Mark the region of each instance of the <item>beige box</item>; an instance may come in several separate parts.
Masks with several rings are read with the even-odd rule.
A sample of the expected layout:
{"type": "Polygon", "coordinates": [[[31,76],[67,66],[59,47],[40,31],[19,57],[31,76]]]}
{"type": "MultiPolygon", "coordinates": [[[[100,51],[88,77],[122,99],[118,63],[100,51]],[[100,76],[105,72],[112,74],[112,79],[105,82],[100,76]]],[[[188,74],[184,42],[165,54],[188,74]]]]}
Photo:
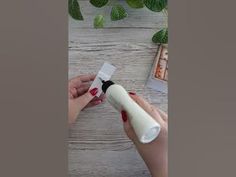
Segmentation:
{"type": "Polygon", "coordinates": [[[157,51],[157,53],[154,59],[153,66],[151,70],[150,75],[147,82],[147,87],[148,87],[161,92],[167,93],[168,89],[168,51],[168,45],[159,45],[157,51]]]}

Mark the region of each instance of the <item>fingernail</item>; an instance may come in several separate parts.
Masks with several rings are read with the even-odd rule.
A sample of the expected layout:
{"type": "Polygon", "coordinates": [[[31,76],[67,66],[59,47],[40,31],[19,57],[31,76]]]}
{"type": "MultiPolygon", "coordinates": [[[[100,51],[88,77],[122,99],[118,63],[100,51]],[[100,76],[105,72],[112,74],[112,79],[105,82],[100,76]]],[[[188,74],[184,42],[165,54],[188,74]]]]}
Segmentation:
{"type": "Polygon", "coordinates": [[[129,92],[130,95],[136,95],[136,93],[134,92],[129,92]]]}
{"type": "Polygon", "coordinates": [[[95,96],[97,94],[98,90],[98,88],[94,88],[90,90],[90,94],[93,96],[95,96]]]}
{"type": "Polygon", "coordinates": [[[125,111],[121,111],[122,118],[123,122],[126,122],[128,118],[127,117],[127,113],[125,111]]]}

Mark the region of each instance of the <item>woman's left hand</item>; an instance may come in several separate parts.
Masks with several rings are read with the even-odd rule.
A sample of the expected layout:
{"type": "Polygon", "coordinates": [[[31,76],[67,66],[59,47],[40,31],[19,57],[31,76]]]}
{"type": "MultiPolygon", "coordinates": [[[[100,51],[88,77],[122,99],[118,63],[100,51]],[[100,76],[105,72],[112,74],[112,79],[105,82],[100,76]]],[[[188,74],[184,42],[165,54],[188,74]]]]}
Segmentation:
{"type": "Polygon", "coordinates": [[[93,88],[90,90],[88,90],[90,86],[92,81],[95,79],[96,75],[92,75],[88,74],[89,75],[84,75],[78,76],[70,80],[69,81],[68,90],[69,112],[69,124],[74,123],[81,110],[85,109],[83,108],[94,106],[99,104],[103,102],[104,98],[104,96],[96,97],[95,95],[97,94],[98,88],[93,88]]]}

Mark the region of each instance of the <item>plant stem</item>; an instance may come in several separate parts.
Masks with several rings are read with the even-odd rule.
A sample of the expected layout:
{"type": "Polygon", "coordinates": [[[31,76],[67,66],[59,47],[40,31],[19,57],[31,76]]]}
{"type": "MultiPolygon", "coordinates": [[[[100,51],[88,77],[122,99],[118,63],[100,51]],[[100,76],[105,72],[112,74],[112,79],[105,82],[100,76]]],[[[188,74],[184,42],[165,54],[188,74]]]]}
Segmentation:
{"type": "Polygon", "coordinates": [[[168,28],[168,11],[165,7],[162,11],[166,19],[165,22],[165,26],[164,24],[165,28],[168,28]]]}
{"type": "Polygon", "coordinates": [[[117,4],[117,0],[109,0],[108,4],[106,5],[111,6],[112,6],[116,4],[117,4]]]}
{"type": "Polygon", "coordinates": [[[165,7],[162,12],[164,12],[162,13],[166,15],[167,18],[168,16],[168,11],[165,7]]]}

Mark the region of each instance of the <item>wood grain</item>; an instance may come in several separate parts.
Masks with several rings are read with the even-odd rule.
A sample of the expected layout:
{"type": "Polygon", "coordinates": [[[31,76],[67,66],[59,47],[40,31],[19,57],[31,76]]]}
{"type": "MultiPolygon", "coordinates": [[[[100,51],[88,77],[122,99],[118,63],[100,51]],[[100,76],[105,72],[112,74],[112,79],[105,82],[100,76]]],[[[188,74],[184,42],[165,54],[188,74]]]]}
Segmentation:
{"type": "MultiPolygon", "coordinates": [[[[120,1],[128,11],[129,15],[127,19],[117,22],[111,22],[108,20],[104,29],[92,29],[93,17],[103,9],[97,9],[91,6],[88,1],[79,1],[85,19],[82,23],[69,18],[69,78],[82,74],[91,73],[96,73],[105,61],[112,63],[118,68],[113,78],[114,81],[121,84],[129,91],[134,91],[139,95],[143,96],[151,103],[159,107],[167,112],[167,94],[154,91],[145,87],[145,84],[150,71],[157,48],[157,46],[151,42],[151,38],[154,32],[155,32],[164,25],[164,16],[160,13],[153,13],[145,9],[138,10],[127,8],[125,2],[120,1]]],[[[104,103],[98,106],[84,110],[80,115],[78,120],[70,130],[68,141],[68,147],[69,177],[146,177],[150,176],[146,166],[137,152],[132,142],[125,135],[120,115],[107,103],[104,103]]],[[[104,11],[109,14],[106,7],[104,11]]]]}

